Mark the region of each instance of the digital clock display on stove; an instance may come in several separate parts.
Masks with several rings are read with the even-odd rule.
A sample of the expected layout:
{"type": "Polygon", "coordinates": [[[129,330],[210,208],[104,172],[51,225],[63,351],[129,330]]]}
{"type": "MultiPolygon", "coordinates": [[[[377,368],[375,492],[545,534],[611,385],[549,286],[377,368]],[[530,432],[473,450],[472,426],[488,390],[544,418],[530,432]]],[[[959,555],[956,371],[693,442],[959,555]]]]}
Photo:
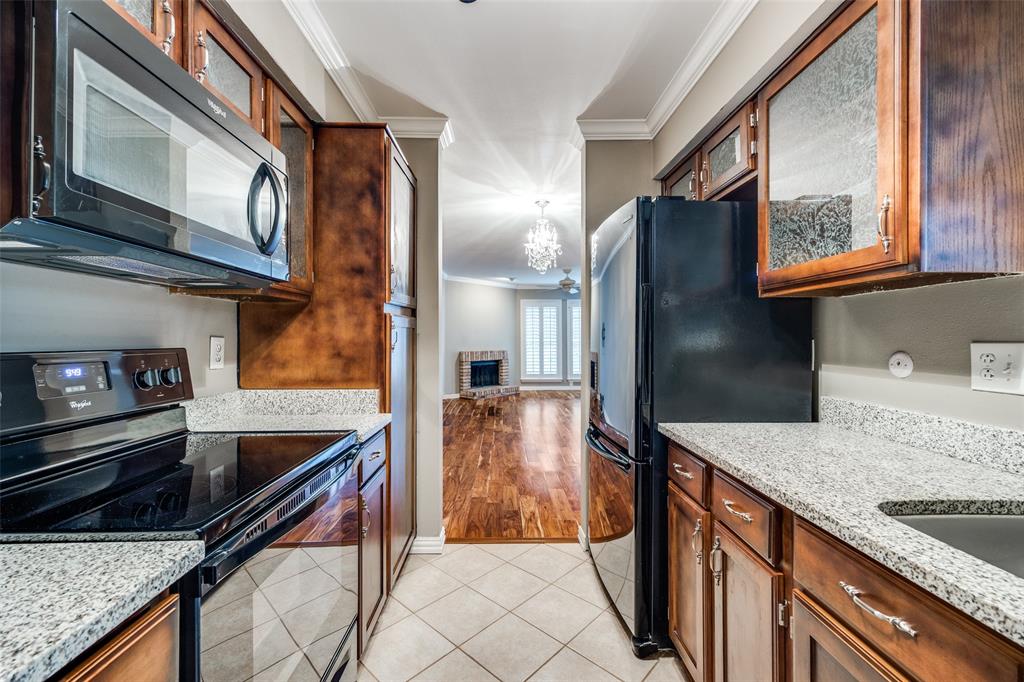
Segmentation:
{"type": "Polygon", "coordinates": [[[109,390],[108,372],[105,361],[78,363],[52,364],[37,364],[34,368],[37,395],[42,398],[68,397],[109,390]]]}

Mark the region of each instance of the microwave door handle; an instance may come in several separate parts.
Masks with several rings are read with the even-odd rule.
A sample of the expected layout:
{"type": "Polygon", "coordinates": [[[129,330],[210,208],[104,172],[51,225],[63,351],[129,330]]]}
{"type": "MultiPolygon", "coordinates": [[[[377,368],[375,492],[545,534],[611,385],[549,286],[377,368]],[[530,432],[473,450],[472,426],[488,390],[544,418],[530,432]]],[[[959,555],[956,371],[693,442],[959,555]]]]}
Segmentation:
{"type": "Polygon", "coordinates": [[[259,251],[265,255],[272,255],[279,245],[283,234],[285,224],[284,213],[281,209],[283,189],[275,173],[266,162],[261,162],[254,175],[249,187],[248,198],[248,221],[252,238],[259,251]],[[259,201],[263,186],[269,181],[273,200],[273,226],[270,234],[265,240],[262,234],[259,213],[259,201]]]}
{"type": "Polygon", "coordinates": [[[276,251],[284,235],[286,224],[286,213],[283,207],[285,199],[285,194],[283,186],[275,171],[270,166],[266,167],[274,202],[273,221],[273,227],[270,235],[266,242],[264,253],[269,256],[276,251]]]}

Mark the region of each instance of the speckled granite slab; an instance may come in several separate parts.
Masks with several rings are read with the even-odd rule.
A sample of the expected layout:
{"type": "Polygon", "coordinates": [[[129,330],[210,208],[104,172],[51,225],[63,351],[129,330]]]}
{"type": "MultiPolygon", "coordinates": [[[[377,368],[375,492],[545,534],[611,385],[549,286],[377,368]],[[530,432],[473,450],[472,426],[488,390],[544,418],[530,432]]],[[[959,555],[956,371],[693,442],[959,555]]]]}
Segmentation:
{"type": "Polygon", "coordinates": [[[107,542],[60,544],[0,545],[0,575],[4,579],[0,592],[0,682],[14,681],[27,682],[42,680],[53,674],[113,629],[202,560],[204,553],[203,542],[107,542]]]}
{"type": "Polygon", "coordinates": [[[946,417],[898,409],[885,406],[823,396],[819,404],[819,418],[821,422],[877,436],[885,440],[901,443],[957,458],[1002,469],[1013,473],[1024,474],[1024,400],[1021,405],[1021,422],[1019,430],[973,423],[946,417]]]}
{"type": "Polygon", "coordinates": [[[1024,580],[898,522],[882,512],[880,507],[903,513],[1024,513],[1024,477],[826,424],[802,423],[794,424],[660,424],[662,433],[725,471],[969,615],[1024,646],[1024,580]]]}
{"type": "Polygon", "coordinates": [[[195,432],[320,432],[357,430],[361,442],[389,424],[391,415],[378,412],[379,395],[376,389],[356,390],[240,390],[196,399],[185,404],[188,428],[195,432]]]}

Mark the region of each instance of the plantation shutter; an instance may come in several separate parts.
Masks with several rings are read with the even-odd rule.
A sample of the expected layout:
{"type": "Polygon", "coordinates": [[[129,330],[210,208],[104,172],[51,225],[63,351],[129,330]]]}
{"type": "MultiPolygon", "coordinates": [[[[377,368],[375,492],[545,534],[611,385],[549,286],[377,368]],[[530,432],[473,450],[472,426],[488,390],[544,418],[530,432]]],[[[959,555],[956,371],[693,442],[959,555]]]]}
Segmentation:
{"type": "Polygon", "coordinates": [[[521,308],[522,378],[558,381],[562,379],[561,358],[561,350],[562,300],[522,300],[521,308]]]}

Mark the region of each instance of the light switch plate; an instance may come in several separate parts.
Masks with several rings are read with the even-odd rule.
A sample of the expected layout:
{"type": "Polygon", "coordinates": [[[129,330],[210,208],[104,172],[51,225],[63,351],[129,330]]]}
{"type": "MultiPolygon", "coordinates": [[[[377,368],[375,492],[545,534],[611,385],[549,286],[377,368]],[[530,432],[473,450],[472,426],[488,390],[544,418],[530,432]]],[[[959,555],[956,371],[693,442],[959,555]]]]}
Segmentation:
{"type": "Polygon", "coordinates": [[[223,369],[225,357],[225,339],[221,336],[210,336],[209,369],[223,369]]]}
{"type": "Polygon", "coordinates": [[[1024,395],[1024,343],[971,343],[971,388],[975,390],[1024,395]]]}

